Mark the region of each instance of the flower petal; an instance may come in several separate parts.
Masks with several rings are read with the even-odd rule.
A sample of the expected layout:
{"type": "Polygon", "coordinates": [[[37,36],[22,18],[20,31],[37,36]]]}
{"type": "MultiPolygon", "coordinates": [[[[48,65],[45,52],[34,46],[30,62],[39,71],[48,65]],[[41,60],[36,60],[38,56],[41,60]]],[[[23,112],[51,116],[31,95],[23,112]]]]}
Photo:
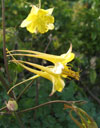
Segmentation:
{"type": "Polygon", "coordinates": [[[55,8],[51,8],[46,10],[49,15],[51,15],[54,9],[55,8]]]}
{"type": "Polygon", "coordinates": [[[32,33],[37,33],[36,26],[34,23],[32,23],[30,24],[26,27],[29,32],[32,33]]]}
{"type": "Polygon", "coordinates": [[[30,14],[32,14],[36,15],[38,12],[39,8],[34,5],[32,5],[32,10],[31,8],[30,14]]]}
{"type": "Polygon", "coordinates": [[[20,27],[22,27],[22,28],[27,26],[33,21],[27,21],[26,19],[21,23],[20,27]]]}
{"type": "Polygon", "coordinates": [[[47,26],[49,30],[53,30],[54,29],[54,25],[52,24],[48,24],[47,26]]]}
{"type": "Polygon", "coordinates": [[[56,91],[61,92],[62,91],[65,85],[63,78],[62,80],[61,77],[57,76],[58,77],[52,77],[53,86],[52,91],[50,95],[51,97],[56,91]]]}
{"type": "Polygon", "coordinates": [[[64,61],[62,63],[66,65],[67,63],[71,61],[75,58],[75,54],[73,53],[69,53],[69,54],[65,56],[64,61]]]}

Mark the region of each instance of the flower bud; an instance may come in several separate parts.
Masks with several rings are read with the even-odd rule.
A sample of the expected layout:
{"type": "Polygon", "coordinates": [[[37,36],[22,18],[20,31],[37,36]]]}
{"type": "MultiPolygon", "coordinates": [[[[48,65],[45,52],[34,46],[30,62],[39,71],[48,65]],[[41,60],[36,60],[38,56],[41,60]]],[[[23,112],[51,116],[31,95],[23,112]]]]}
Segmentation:
{"type": "Polygon", "coordinates": [[[6,105],[9,111],[16,111],[18,109],[18,105],[16,101],[14,100],[9,100],[7,104],[6,105]]]}

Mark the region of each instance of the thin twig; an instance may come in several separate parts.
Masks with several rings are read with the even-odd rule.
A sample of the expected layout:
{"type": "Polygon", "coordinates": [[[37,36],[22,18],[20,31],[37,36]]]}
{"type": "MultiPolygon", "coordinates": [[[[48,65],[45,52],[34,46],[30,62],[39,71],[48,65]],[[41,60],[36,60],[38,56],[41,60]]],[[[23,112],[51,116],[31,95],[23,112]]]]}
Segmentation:
{"type": "MultiPolygon", "coordinates": [[[[1,75],[0,73],[0,80],[3,86],[5,87],[7,93],[8,89],[9,91],[9,86],[6,82],[5,80],[1,75]]],[[[10,95],[13,99],[14,97],[14,96],[13,92],[10,92],[9,97],[10,95]]]]}
{"type": "MultiPolygon", "coordinates": [[[[4,0],[2,0],[2,19],[3,33],[3,48],[4,62],[5,68],[8,79],[9,85],[11,84],[11,81],[8,69],[8,66],[6,52],[6,45],[5,34],[6,36],[5,27],[5,5],[4,0]]],[[[20,116],[16,113],[15,112],[16,118],[17,119],[19,123],[21,128],[24,128],[24,126],[21,120],[20,121],[20,116]]],[[[14,99],[15,97],[15,96],[12,90],[13,96],[14,99]]],[[[5,85],[6,89],[7,91],[8,89],[5,85]]],[[[3,80],[2,82],[4,82],[3,80]]]]}
{"type": "Polygon", "coordinates": [[[8,85],[4,79],[1,75],[0,73],[0,80],[3,86],[5,87],[6,91],[10,90],[9,89],[8,85]]]}
{"type": "Polygon", "coordinates": [[[17,98],[18,101],[19,99],[28,88],[32,85],[34,80],[32,80],[22,91],[17,98]]]}
{"type": "Polygon", "coordinates": [[[46,53],[50,44],[51,44],[52,40],[52,34],[50,34],[48,38],[49,40],[49,41],[46,47],[45,48],[44,53],[46,53]]]}
{"type": "Polygon", "coordinates": [[[0,112],[0,115],[11,115],[11,113],[7,112],[0,112]]]}
{"type": "Polygon", "coordinates": [[[88,87],[82,82],[80,83],[82,84],[84,88],[93,99],[100,105],[100,99],[90,91],[88,87]]]}
{"type": "Polygon", "coordinates": [[[79,104],[84,104],[88,102],[84,101],[81,101],[83,100],[77,101],[71,101],[57,100],[53,100],[55,101],[50,101],[36,106],[31,108],[26,109],[24,110],[18,111],[18,113],[22,113],[26,112],[37,109],[38,108],[40,108],[47,105],[55,103],[62,103],[67,104],[71,104],[71,105],[76,103],[79,104]]]}
{"type": "Polygon", "coordinates": [[[19,114],[16,112],[13,113],[15,114],[17,121],[18,119],[19,125],[21,128],[25,128],[23,123],[22,122],[22,121],[19,114]]]}
{"type": "Polygon", "coordinates": [[[1,108],[0,107],[0,111],[2,111],[6,109],[8,107],[5,106],[1,108]]]}
{"type": "Polygon", "coordinates": [[[6,72],[8,79],[9,83],[11,83],[10,77],[8,69],[8,66],[6,54],[6,45],[5,34],[6,36],[5,27],[5,7],[4,0],[2,0],[2,19],[3,33],[3,49],[4,61],[6,72]]]}
{"type": "Polygon", "coordinates": [[[100,99],[97,97],[95,97],[97,96],[93,94],[88,88],[87,86],[86,89],[86,90],[95,101],[97,101],[97,102],[100,106],[100,99]]]}

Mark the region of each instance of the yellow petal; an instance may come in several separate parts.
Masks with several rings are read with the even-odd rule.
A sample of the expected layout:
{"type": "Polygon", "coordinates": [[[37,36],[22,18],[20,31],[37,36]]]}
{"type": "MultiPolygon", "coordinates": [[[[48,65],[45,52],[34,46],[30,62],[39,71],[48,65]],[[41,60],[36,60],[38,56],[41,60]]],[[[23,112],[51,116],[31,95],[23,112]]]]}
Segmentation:
{"type": "Polygon", "coordinates": [[[54,25],[53,24],[49,24],[47,25],[49,30],[53,30],[54,29],[54,25]]]}
{"type": "Polygon", "coordinates": [[[26,19],[21,23],[20,27],[22,27],[22,28],[27,26],[33,21],[27,21],[26,19]]]}
{"type": "Polygon", "coordinates": [[[54,9],[55,8],[51,8],[46,10],[49,15],[51,15],[54,9]]]}
{"type": "Polygon", "coordinates": [[[44,16],[49,13],[47,11],[43,9],[39,9],[38,11],[38,15],[39,17],[44,16]]]}
{"type": "MultiPolygon", "coordinates": [[[[33,55],[31,54],[26,54],[28,55],[24,54],[19,54],[17,55],[27,56],[34,57],[46,60],[51,62],[55,64],[55,63],[60,62],[62,62],[64,59],[60,56],[48,54],[35,51],[27,50],[13,50],[9,52],[14,52],[14,51],[18,52],[22,52],[33,53],[33,55]],[[37,55],[34,55],[35,54],[37,55]]],[[[16,55],[18,54],[14,54],[12,55],[16,55]]]]}
{"type": "Polygon", "coordinates": [[[38,11],[38,8],[36,6],[32,6],[32,8],[29,14],[26,18],[21,24],[20,27],[22,27],[22,28],[27,26],[36,20],[36,15],[38,11]]]}
{"type": "Polygon", "coordinates": [[[56,76],[58,77],[52,77],[52,81],[53,85],[52,91],[50,95],[51,97],[56,91],[61,92],[62,91],[65,85],[64,81],[62,80],[60,76],[56,76]]]}
{"type": "Polygon", "coordinates": [[[48,24],[54,23],[54,17],[52,16],[45,16],[44,18],[45,24],[50,25],[48,24]]]}
{"type": "Polygon", "coordinates": [[[25,27],[31,24],[31,23],[35,23],[36,19],[36,16],[30,13],[25,20],[21,23],[20,27],[25,27]]]}
{"type": "Polygon", "coordinates": [[[71,53],[66,56],[65,57],[63,62],[62,63],[66,65],[67,63],[71,61],[75,58],[75,54],[73,53],[71,53]]]}
{"type": "Polygon", "coordinates": [[[17,63],[18,64],[27,70],[33,73],[43,77],[49,80],[51,80],[50,76],[48,76],[46,72],[39,71],[32,68],[28,68],[30,67],[24,65],[23,63],[22,65],[22,62],[18,60],[12,60],[11,62],[17,63]]]}
{"type": "Polygon", "coordinates": [[[41,33],[44,33],[48,31],[50,29],[48,28],[53,29],[53,25],[52,24],[52,28],[48,27],[48,24],[54,23],[54,17],[50,15],[48,15],[48,11],[47,11],[43,9],[39,9],[37,17],[38,17],[37,20],[37,31],[41,33]]]}
{"type": "Polygon", "coordinates": [[[66,56],[68,56],[72,51],[72,44],[70,44],[70,47],[68,51],[67,52],[67,53],[61,55],[61,57],[66,58],[66,56]]]}
{"type": "Polygon", "coordinates": [[[37,31],[42,34],[48,31],[48,28],[45,24],[45,23],[40,22],[42,23],[37,25],[38,27],[37,26],[37,31]]]}
{"type": "Polygon", "coordinates": [[[26,27],[29,32],[32,33],[37,33],[36,26],[34,23],[32,23],[30,24],[26,27]]]}
{"type": "Polygon", "coordinates": [[[36,15],[38,12],[39,8],[34,5],[33,5],[31,10],[30,13],[36,15]]]}
{"type": "Polygon", "coordinates": [[[25,61],[17,60],[17,61],[22,63],[27,64],[36,68],[41,69],[41,70],[51,74],[54,75],[56,74],[54,73],[53,73],[51,69],[47,67],[42,66],[37,64],[25,61]]]}
{"type": "MultiPolygon", "coordinates": [[[[75,55],[74,53],[71,53],[72,49],[72,45],[71,44],[70,48],[67,53],[63,54],[59,56],[55,55],[52,55],[48,54],[35,51],[27,50],[17,50],[15,51],[22,52],[33,53],[33,55],[31,54],[27,54],[29,55],[24,54],[21,56],[28,56],[42,59],[49,61],[55,64],[60,62],[61,63],[64,65],[66,65],[66,64],[74,59],[75,55]],[[35,54],[37,55],[34,55],[35,54]]],[[[12,50],[11,52],[13,52],[12,50]]]]}

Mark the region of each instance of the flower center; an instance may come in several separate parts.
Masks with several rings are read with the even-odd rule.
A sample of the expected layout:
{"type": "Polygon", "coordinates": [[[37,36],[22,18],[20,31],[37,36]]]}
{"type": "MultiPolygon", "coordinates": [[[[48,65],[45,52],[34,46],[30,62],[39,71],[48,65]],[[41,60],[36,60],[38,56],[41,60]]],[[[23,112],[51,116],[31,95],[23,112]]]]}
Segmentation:
{"type": "Polygon", "coordinates": [[[52,70],[55,74],[61,74],[63,69],[64,69],[64,67],[59,61],[58,64],[57,62],[52,70]]]}

